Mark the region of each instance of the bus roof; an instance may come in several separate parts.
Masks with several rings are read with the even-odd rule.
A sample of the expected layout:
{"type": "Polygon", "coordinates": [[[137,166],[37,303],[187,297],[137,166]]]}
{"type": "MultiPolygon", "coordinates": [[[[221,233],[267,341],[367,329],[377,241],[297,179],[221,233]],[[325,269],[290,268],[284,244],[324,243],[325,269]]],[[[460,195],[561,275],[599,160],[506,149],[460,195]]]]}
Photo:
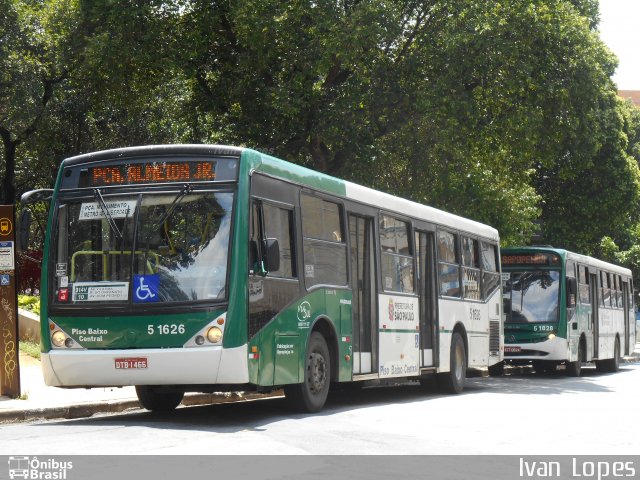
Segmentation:
{"type": "Polygon", "coordinates": [[[62,167],[86,163],[110,160],[117,160],[118,158],[137,157],[141,157],[154,155],[191,154],[221,156],[234,156],[239,157],[245,149],[240,147],[217,145],[185,144],[169,144],[167,145],[151,145],[119,148],[88,153],[79,155],[65,159],[62,163],[62,167]]]}
{"type": "Polygon", "coordinates": [[[501,249],[501,253],[503,254],[527,252],[550,252],[559,254],[564,260],[571,260],[581,264],[623,275],[630,276],[632,275],[631,270],[624,267],[588,256],[573,252],[564,249],[556,248],[550,246],[538,247],[532,246],[534,247],[510,247],[501,249]]]}
{"type": "Polygon", "coordinates": [[[376,206],[384,210],[401,212],[405,215],[452,228],[479,235],[492,241],[499,242],[499,234],[496,229],[488,225],[453,214],[428,206],[353,183],[349,182],[345,182],[347,187],[347,196],[356,200],[376,206]]]}
{"type": "Polygon", "coordinates": [[[327,175],[265,154],[260,154],[260,161],[254,165],[255,170],[274,175],[282,174],[292,181],[342,196],[345,198],[376,207],[391,212],[399,212],[405,216],[459,230],[494,241],[499,243],[499,232],[491,226],[412,201],[327,175]]]}
{"type": "Polygon", "coordinates": [[[292,181],[386,210],[393,212],[400,212],[404,215],[454,229],[472,233],[499,243],[499,234],[497,230],[487,225],[431,207],[324,174],[248,148],[222,145],[186,144],[170,144],[168,145],[153,145],[119,148],[88,153],[68,158],[63,161],[61,167],[73,166],[79,164],[146,156],[161,155],[203,155],[240,157],[245,153],[252,165],[253,169],[277,176],[283,176],[292,181]]]}

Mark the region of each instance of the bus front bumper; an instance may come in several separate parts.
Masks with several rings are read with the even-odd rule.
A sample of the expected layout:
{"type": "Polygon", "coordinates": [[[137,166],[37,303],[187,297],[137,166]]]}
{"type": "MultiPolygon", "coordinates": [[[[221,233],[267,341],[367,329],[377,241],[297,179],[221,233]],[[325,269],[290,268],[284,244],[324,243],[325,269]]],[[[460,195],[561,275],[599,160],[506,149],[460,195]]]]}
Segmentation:
{"type": "Polygon", "coordinates": [[[213,347],[122,350],[53,350],[41,354],[41,364],[46,385],[62,387],[97,387],[138,385],[241,384],[248,383],[248,362],[247,345],[234,348],[213,347]]]}
{"type": "Polygon", "coordinates": [[[505,343],[504,347],[505,351],[504,356],[505,361],[512,363],[527,363],[530,361],[565,361],[568,356],[568,343],[566,339],[555,337],[556,338],[546,340],[542,342],[532,343],[505,343]]]}

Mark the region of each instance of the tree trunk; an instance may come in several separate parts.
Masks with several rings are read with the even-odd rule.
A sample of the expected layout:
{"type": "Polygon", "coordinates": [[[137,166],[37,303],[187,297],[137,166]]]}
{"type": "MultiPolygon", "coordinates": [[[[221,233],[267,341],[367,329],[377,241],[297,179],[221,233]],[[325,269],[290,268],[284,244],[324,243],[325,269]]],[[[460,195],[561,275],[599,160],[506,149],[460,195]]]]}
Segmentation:
{"type": "Polygon", "coordinates": [[[5,169],[2,181],[0,195],[0,204],[5,204],[7,205],[15,203],[15,177],[16,153],[18,142],[10,139],[10,134],[2,134],[2,138],[4,146],[4,151],[5,169]]]}

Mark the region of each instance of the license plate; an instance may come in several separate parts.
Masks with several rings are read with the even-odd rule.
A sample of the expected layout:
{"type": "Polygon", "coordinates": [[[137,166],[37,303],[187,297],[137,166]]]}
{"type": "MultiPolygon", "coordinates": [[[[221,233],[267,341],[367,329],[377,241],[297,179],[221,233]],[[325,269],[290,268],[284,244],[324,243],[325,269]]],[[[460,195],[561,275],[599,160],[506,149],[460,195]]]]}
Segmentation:
{"type": "Polygon", "coordinates": [[[133,357],[129,358],[115,358],[115,369],[146,369],[148,366],[148,362],[146,357],[133,357]]]}
{"type": "Polygon", "coordinates": [[[521,352],[521,347],[519,346],[505,346],[504,348],[504,352],[507,353],[517,353],[521,352]]]}

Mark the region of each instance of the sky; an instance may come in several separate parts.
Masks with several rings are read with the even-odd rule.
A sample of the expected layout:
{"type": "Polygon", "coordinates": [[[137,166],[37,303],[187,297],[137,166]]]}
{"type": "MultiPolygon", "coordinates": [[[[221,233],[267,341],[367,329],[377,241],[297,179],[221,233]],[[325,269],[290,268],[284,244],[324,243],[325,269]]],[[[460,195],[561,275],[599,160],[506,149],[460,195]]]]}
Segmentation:
{"type": "Polygon", "coordinates": [[[619,90],[640,90],[640,0],[599,0],[600,8],[600,23],[599,28],[601,39],[618,56],[619,64],[613,79],[617,84],[619,90]]]}

